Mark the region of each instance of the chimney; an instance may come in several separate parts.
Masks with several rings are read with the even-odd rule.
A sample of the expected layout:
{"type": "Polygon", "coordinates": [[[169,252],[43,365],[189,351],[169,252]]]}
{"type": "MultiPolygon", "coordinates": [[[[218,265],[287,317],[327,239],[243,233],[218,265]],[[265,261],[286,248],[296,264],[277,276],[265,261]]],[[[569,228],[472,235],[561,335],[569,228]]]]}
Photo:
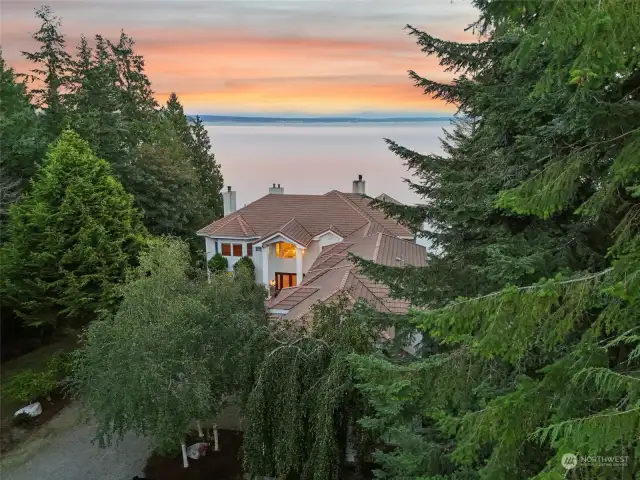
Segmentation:
{"type": "Polygon", "coordinates": [[[358,175],[358,180],[354,180],[353,183],[352,189],[352,193],[356,194],[365,195],[365,182],[362,175],[358,175]]]}
{"type": "Polygon", "coordinates": [[[277,184],[273,183],[273,186],[269,188],[269,194],[284,194],[284,187],[283,189],[279,183],[276,187],[276,185],[277,184]]]}
{"type": "Polygon", "coordinates": [[[228,186],[226,191],[222,193],[223,199],[224,215],[225,217],[237,210],[236,209],[236,192],[231,190],[231,186],[228,186]]]}

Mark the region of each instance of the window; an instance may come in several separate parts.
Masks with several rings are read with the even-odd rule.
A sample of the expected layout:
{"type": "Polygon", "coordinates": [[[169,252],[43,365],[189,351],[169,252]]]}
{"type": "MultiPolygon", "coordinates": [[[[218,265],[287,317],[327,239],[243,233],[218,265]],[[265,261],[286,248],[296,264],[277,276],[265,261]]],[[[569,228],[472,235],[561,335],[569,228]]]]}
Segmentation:
{"type": "Polygon", "coordinates": [[[276,257],[281,258],[296,258],[296,249],[295,245],[289,243],[283,242],[277,242],[276,245],[276,257]]]}
{"type": "Polygon", "coordinates": [[[242,244],[233,244],[233,256],[236,257],[242,257],[242,244]]]}
{"type": "Polygon", "coordinates": [[[227,243],[222,243],[221,246],[221,254],[224,256],[231,256],[231,244],[227,243]]]}
{"type": "Polygon", "coordinates": [[[252,244],[247,244],[247,256],[252,258],[253,248],[252,244]]]}

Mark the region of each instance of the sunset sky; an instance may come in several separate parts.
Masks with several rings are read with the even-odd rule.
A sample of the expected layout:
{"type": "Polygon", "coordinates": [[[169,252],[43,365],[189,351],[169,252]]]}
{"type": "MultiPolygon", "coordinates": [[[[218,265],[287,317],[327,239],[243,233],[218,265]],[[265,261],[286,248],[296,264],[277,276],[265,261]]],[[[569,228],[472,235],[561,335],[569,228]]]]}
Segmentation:
{"type": "MultiPolygon", "coordinates": [[[[148,73],[159,101],[164,101],[170,92],[176,91],[188,113],[213,114],[354,114],[368,112],[385,115],[408,115],[452,112],[453,108],[422,95],[407,76],[406,71],[412,69],[432,79],[448,81],[451,77],[443,72],[435,59],[425,57],[403,28],[407,23],[446,39],[468,41],[476,40],[463,29],[477,17],[470,0],[134,0],[125,2],[118,0],[50,0],[49,4],[61,18],[69,46],[75,46],[82,32],[89,38],[98,32],[115,40],[122,28],[135,39],[137,51],[144,56],[148,73]]],[[[26,72],[30,67],[19,52],[37,48],[30,36],[39,26],[32,11],[42,3],[23,0],[2,0],[1,39],[4,57],[18,72],[26,72]]]]}

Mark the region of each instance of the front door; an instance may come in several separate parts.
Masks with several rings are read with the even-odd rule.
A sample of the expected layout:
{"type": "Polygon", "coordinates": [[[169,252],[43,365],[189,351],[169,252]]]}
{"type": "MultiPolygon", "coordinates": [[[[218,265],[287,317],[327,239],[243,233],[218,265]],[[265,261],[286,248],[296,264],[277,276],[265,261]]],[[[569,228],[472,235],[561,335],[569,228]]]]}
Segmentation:
{"type": "Polygon", "coordinates": [[[297,284],[296,274],[276,272],[275,274],[276,290],[280,290],[284,288],[295,287],[297,284]]]}

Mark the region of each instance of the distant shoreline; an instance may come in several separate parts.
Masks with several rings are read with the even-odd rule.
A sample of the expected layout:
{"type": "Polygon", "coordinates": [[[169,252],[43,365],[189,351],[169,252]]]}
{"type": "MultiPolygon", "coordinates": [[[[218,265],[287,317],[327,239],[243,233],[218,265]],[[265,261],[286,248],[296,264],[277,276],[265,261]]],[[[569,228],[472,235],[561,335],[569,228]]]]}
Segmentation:
{"type": "MultiPolygon", "coordinates": [[[[298,118],[292,117],[253,117],[231,116],[199,115],[200,119],[206,124],[236,124],[240,125],[255,124],[365,124],[398,123],[420,123],[447,122],[453,120],[455,117],[391,117],[383,118],[349,117],[302,117],[298,118]]],[[[195,115],[188,115],[191,121],[195,120],[195,115]]]]}

